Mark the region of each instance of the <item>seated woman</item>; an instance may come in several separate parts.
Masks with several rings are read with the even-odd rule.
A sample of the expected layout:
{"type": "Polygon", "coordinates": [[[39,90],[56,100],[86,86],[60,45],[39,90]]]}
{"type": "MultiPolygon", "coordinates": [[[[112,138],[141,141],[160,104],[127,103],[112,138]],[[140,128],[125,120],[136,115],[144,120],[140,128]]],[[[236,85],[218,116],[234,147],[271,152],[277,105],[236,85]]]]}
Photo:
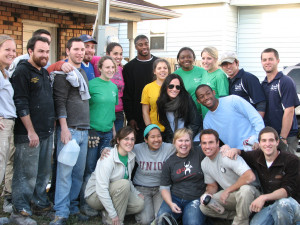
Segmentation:
{"type": "Polygon", "coordinates": [[[101,160],[99,159],[95,170],[88,181],[85,192],[85,199],[89,206],[97,210],[103,210],[102,215],[102,220],[104,224],[108,224],[119,225],[123,223],[125,214],[134,214],[140,212],[144,207],[144,196],[137,191],[131,182],[131,173],[135,163],[135,155],[132,151],[135,140],[135,131],[130,127],[127,126],[122,128],[118,131],[114,140],[114,148],[111,149],[111,154],[107,157],[101,160]]]}
{"type": "Polygon", "coordinates": [[[170,143],[172,142],[174,132],[178,129],[183,127],[191,129],[193,133],[193,137],[199,133],[202,126],[202,119],[197,111],[196,106],[194,102],[191,97],[186,90],[182,79],[179,75],[175,74],[170,74],[165,80],[162,86],[160,91],[160,95],[157,101],[157,108],[159,121],[165,128],[164,136],[165,140],[163,141],[170,143]]]}
{"type": "Polygon", "coordinates": [[[160,207],[163,201],[159,190],[162,168],[164,163],[175,151],[175,149],[171,143],[166,143],[162,142],[162,135],[159,126],[154,124],[150,124],[145,128],[144,133],[145,142],[135,145],[133,151],[136,155],[136,162],[138,165],[133,181],[134,184],[137,190],[141,192],[144,196],[145,206],[141,212],[135,216],[136,220],[139,224],[147,225],[151,223],[155,218],[160,207]]]}
{"type": "Polygon", "coordinates": [[[204,175],[201,168],[201,160],[205,157],[202,151],[198,149],[196,150],[192,149],[192,131],[186,128],[182,128],[177,130],[174,135],[173,143],[176,149],[176,153],[171,156],[165,163],[163,167],[160,186],[161,193],[164,200],[159,210],[157,217],[158,217],[164,213],[169,213],[176,219],[182,217],[182,221],[183,225],[200,225],[205,224],[206,217],[200,210],[200,197],[205,191],[206,186],[204,182],[204,175]]]}

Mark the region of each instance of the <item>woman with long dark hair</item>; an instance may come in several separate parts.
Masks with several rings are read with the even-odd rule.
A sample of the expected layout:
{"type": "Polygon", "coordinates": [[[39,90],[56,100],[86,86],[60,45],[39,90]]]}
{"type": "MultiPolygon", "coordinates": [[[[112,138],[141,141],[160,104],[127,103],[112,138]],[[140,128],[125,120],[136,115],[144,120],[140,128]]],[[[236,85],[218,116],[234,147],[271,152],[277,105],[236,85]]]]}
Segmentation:
{"type": "Polygon", "coordinates": [[[160,95],[157,101],[157,108],[159,121],[165,128],[164,136],[165,138],[165,142],[172,143],[173,135],[176,130],[183,127],[190,128],[193,132],[193,136],[199,133],[200,129],[202,126],[202,121],[200,117],[195,104],[192,98],[186,90],[182,79],[179,75],[175,74],[170,74],[165,80],[161,88],[160,95]]]}

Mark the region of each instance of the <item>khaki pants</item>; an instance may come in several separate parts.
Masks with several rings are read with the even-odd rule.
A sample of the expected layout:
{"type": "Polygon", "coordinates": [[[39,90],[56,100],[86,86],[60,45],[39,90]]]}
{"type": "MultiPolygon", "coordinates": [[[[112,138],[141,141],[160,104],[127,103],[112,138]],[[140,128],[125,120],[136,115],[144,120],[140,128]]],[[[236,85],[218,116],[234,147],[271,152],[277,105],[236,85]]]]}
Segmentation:
{"type": "MultiPolygon", "coordinates": [[[[123,179],[111,183],[109,187],[109,193],[111,197],[113,204],[118,216],[121,223],[124,221],[125,214],[135,214],[143,210],[144,206],[144,200],[139,197],[130,191],[130,181],[123,179]]],[[[108,224],[112,224],[112,221],[105,209],[103,205],[97,195],[95,191],[91,196],[85,199],[89,206],[97,210],[104,210],[102,215],[102,219],[103,223],[108,224]]]]}
{"type": "Polygon", "coordinates": [[[206,206],[202,204],[201,203],[200,208],[203,213],[204,214],[208,216],[232,220],[233,218],[233,225],[249,225],[249,216],[251,212],[250,213],[249,207],[253,200],[257,198],[260,194],[260,193],[254,186],[248,185],[242,185],[239,190],[234,192],[230,194],[226,201],[226,204],[224,204],[220,201],[220,197],[223,191],[217,192],[217,193],[213,195],[213,198],[219,202],[225,209],[224,213],[220,214],[206,206]]]}
{"type": "Polygon", "coordinates": [[[13,136],[14,120],[4,119],[3,120],[4,126],[5,126],[3,130],[0,130],[0,184],[2,183],[4,176],[5,173],[7,160],[10,149],[13,142],[13,136]]]}

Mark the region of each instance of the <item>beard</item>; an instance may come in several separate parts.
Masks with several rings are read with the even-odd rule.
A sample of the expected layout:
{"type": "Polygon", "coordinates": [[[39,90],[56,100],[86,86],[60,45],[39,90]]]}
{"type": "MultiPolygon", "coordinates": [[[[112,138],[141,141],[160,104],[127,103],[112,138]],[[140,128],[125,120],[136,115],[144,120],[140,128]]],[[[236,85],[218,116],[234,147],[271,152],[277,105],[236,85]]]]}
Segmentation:
{"type": "Polygon", "coordinates": [[[49,59],[49,57],[36,57],[33,53],[32,60],[36,65],[40,67],[44,67],[46,66],[49,59]]]}

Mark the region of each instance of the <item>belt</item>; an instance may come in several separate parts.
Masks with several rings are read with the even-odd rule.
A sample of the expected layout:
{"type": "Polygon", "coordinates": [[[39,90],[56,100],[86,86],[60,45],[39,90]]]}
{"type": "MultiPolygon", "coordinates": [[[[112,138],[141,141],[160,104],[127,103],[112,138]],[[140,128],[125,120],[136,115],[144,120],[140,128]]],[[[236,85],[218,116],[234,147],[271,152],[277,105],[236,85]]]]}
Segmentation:
{"type": "Polygon", "coordinates": [[[69,126],[69,128],[80,131],[84,131],[89,129],[82,128],[71,126],[69,126]]]}
{"type": "Polygon", "coordinates": [[[155,186],[149,187],[151,186],[146,186],[135,184],[133,185],[136,186],[146,188],[159,188],[159,186],[155,186]]]}
{"type": "Polygon", "coordinates": [[[3,119],[11,120],[15,121],[15,118],[5,118],[3,119]]]}

